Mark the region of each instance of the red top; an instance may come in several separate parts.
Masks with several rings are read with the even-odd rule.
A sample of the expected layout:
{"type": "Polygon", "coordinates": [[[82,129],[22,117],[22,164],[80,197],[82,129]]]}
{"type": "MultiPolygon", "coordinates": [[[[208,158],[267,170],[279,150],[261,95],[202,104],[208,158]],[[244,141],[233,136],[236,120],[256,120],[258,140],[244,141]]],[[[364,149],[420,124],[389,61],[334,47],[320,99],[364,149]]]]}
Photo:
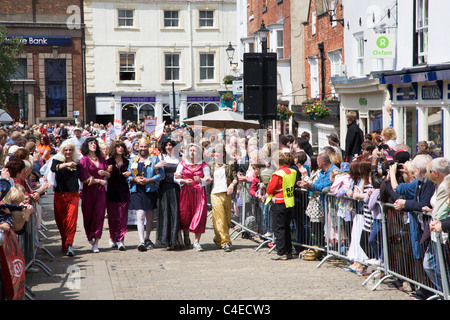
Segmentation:
{"type": "Polygon", "coordinates": [[[251,185],[249,189],[250,194],[255,197],[256,197],[256,193],[259,189],[259,186],[260,180],[258,176],[254,175],[252,180],[251,185]]]}
{"type": "MultiPolygon", "coordinates": [[[[273,198],[275,203],[284,203],[284,199],[283,192],[282,184],[283,178],[278,175],[274,174],[273,174],[270,180],[266,190],[266,193],[270,195],[271,194],[273,195],[272,200],[273,198]]],[[[290,169],[286,166],[282,166],[277,170],[283,170],[286,174],[290,174],[291,173],[290,169]]]]}

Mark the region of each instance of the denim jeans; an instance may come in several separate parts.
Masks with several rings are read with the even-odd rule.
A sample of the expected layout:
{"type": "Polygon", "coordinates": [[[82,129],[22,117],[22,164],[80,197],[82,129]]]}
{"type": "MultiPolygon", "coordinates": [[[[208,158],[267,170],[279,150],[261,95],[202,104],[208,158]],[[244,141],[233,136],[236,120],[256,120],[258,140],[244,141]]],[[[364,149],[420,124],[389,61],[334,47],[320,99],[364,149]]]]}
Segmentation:
{"type": "Polygon", "coordinates": [[[271,203],[269,203],[266,205],[263,204],[265,203],[260,203],[260,207],[262,214],[262,222],[263,234],[267,233],[268,232],[272,233],[272,221],[270,209],[271,203]]]}
{"type": "MultiPolygon", "coordinates": [[[[434,241],[430,241],[423,260],[423,266],[426,273],[429,278],[433,283],[436,287],[436,289],[442,292],[442,281],[441,270],[439,264],[439,259],[437,246],[438,244],[434,241]]],[[[444,261],[448,261],[447,253],[447,248],[444,244],[442,246],[444,257],[444,261]]],[[[449,279],[449,275],[447,273],[447,280],[449,279]]]]}
{"type": "Polygon", "coordinates": [[[369,242],[372,248],[375,255],[375,259],[379,260],[383,260],[382,231],[382,225],[381,220],[375,219],[373,221],[371,232],[369,238],[369,242]]]}
{"type": "Polygon", "coordinates": [[[410,212],[409,215],[409,224],[411,241],[413,257],[416,259],[421,259],[423,256],[423,245],[420,244],[421,236],[421,227],[418,220],[417,215],[418,214],[414,212],[410,212]]]}

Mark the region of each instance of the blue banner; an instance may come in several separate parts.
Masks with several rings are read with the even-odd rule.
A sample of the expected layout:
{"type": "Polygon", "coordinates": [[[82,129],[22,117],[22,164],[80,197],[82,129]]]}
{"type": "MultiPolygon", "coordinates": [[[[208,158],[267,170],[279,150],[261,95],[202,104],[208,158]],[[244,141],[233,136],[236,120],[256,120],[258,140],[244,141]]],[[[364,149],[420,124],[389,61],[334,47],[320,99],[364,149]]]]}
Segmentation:
{"type": "Polygon", "coordinates": [[[20,41],[25,45],[39,45],[60,46],[68,46],[72,45],[72,37],[60,36],[8,36],[5,38],[9,39],[14,37],[15,38],[22,38],[20,41]]]}

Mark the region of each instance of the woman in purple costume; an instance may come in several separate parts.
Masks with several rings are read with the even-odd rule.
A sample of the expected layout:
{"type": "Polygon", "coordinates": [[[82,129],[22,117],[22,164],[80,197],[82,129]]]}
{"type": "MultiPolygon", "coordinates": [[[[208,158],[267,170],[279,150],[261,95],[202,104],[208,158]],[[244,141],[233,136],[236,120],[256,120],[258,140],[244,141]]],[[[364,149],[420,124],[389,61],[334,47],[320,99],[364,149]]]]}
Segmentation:
{"type": "Polygon", "coordinates": [[[86,236],[92,247],[93,252],[99,252],[98,246],[98,242],[101,237],[105,217],[106,203],[106,191],[105,187],[108,182],[104,179],[111,177],[108,171],[108,165],[106,161],[102,156],[97,140],[92,137],[88,137],[83,143],[81,147],[81,152],[83,156],[80,161],[80,171],[79,178],[83,185],[82,191],[80,196],[81,200],[81,207],[83,215],[83,220],[86,236]]]}
{"type": "Polygon", "coordinates": [[[132,174],[128,170],[127,172],[129,163],[127,147],[123,141],[116,141],[111,144],[109,156],[107,160],[108,166],[111,166],[111,176],[108,180],[108,187],[106,193],[106,206],[107,211],[110,236],[110,247],[117,248],[121,251],[125,251],[124,239],[127,231],[128,213],[130,194],[127,178],[132,174]]]}
{"type": "Polygon", "coordinates": [[[186,158],[178,165],[175,176],[181,186],[180,197],[180,225],[184,235],[184,242],[186,246],[190,246],[189,231],[195,234],[195,241],[193,247],[196,251],[204,251],[200,244],[200,240],[201,234],[205,232],[207,217],[207,199],[205,186],[211,182],[210,169],[206,162],[202,161],[202,151],[201,147],[191,143],[188,147],[186,158]]]}

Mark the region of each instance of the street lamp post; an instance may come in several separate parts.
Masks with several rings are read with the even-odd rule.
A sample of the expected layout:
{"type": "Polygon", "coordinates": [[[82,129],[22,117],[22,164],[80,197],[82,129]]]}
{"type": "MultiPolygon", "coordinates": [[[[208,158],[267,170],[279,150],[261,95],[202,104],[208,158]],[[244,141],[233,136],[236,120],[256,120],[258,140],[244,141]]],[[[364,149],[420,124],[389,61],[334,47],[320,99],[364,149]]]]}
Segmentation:
{"type": "Polygon", "coordinates": [[[230,66],[236,66],[239,64],[233,62],[235,49],[233,47],[230,41],[229,44],[226,50],[229,62],[230,62],[230,66]]]}
{"type": "Polygon", "coordinates": [[[333,22],[339,22],[343,27],[344,25],[344,19],[337,19],[336,16],[336,10],[338,3],[338,1],[336,0],[332,0],[329,2],[330,0],[327,0],[326,2],[325,0],[326,10],[329,16],[330,22],[330,24],[333,24],[333,22]]]}
{"type": "Polygon", "coordinates": [[[269,29],[267,29],[264,23],[264,21],[263,19],[261,25],[257,33],[259,38],[261,42],[262,49],[262,53],[267,53],[267,43],[269,31],[269,29]]]}

